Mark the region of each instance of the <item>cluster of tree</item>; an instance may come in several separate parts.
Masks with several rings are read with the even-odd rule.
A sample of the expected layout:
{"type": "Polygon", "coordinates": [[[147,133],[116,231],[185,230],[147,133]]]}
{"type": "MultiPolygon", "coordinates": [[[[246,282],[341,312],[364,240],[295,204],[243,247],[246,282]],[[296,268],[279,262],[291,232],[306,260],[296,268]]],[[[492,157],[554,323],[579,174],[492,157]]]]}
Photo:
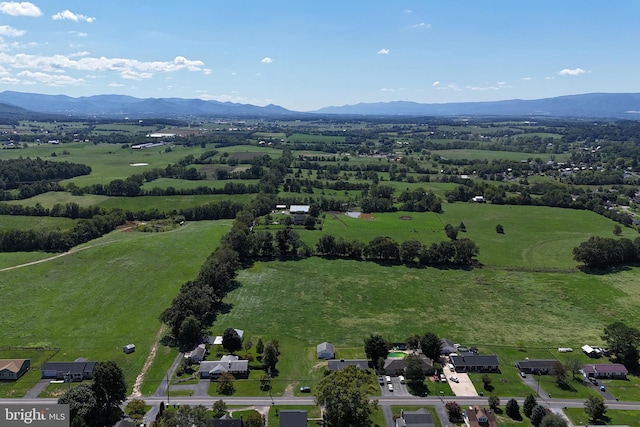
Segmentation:
{"type": "MultiPolygon", "coordinates": [[[[412,190],[404,190],[397,200],[402,203],[401,210],[423,212],[442,212],[441,200],[431,192],[421,188],[417,188],[412,190]]],[[[399,210],[394,204],[394,188],[387,185],[377,185],[373,184],[360,202],[363,212],[367,213],[374,212],[393,212],[399,210]]]]}
{"type": "MultiPolygon", "coordinates": [[[[549,409],[538,403],[534,396],[530,393],[525,399],[523,406],[524,415],[528,418],[534,427],[567,427],[566,420],[549,410],[549,409]]],[[[507,410],[507,414],[512,418],[519,421],[522,419],[519,413],[519,407],[517,413],[515,411],[516,407],[510,400],[509,408],[507,410]]]]}
{"type": "MultiPolygon", "coordinates": [[[[161,410],[156,418],[154,425],[158,427],[169,427],[182,426],[187,427],[196,426],[207,427],[217,425],[214,420],[219,418],[227,413],[227,405],[223,400],[214,401],[211,411],[206,407],[202,405],[180,405],[176,410],[168,411],[164,409],[163,403],[161,403],[161,410]],[[213,412],[213,420],[210,415],[210,412],[213,412]]],[[[266,423],[264,418],[258,411],[252,411],[244,418],[244,425],[247,427],[264,427],[266,423]]]]}
{"type": "Polygon", "coordinates": [[[222,301],[226,294],[237,286],[236,275],[241,266],[240,259],[237,252],[223,244],[210,255],[201,268],[197,277],[193,280],[185,282],[181,287],[179,294],[174,298],[170,306],[161,313],[160,320],[170,327],[171,340],[181,348],[189,348],[201,341],[204,331],[212,324],[223,305],[222,301]]]}
{"type": "Polygon", "coordinates": [[[604,332],[601,338],[606,342],[611,353],[615,361],[624,365],[630,372],[637,372],[640,366],[638,361],[640,356],[638,350],[640,343],[640,332],[637,328],[631,327],[621,322],[615,322],[605,327],[604,332]]]}
{"type": "Polygon", "coordinates": [[[125,213],[119,210],[114,210],[107,213],[95,215],[90,219],[81,219],[71,229],[62,231],[58,230],[0,230],[0,252],[44,251],[49,252],[64,252],[78,245],[94,239],[114,230],[117,226],[125,223],[125,213]]]}
{"type": "Polygon", "coordinates": [[[63,162],[43,160],[39,158],[17,158],[19,159],[0,160],[0,189],[13,189],[17,188],[22,184],[28,184],[40,181],[51,181],[72,178],[78,176],[91,174],[91,168],[85,165],[72,163],[64,161],[63,162]]]}
{"type": "Polygon", "coordinates": [[[68,404],[70,408],[70,425],[78,427],[100,427],[106,425],[112,425],[121,418],[122,412],[120,406],[126,398],[127,388],[123,371],[114,361],[97,363],[94,372],[93,381],[91,385],[83,383],[66,391],[58,400],[58,404],[68,404]]]}
{"type": "Polygon", "coordinates": [[[322,415],[323,425],[332,427],[343,426],[349,426],[368,427],[372,426],[371,416],[377,408],[377,401],[369,401],[369,394],[373,394],[369,387],[371,374],[354,366],[347,366],[343,370],[330,372],[318,383],[315,393],[316,404],[324,408],[322,415]]]}
{"type": "Polygon", "coordinates": [[[426,245],[416,240],[410,240],[399,243],[389,236],[376,236],[367,245],[357,240],[347,241],[341,237],[337,238],[328,234],[322,236],[316,245],[316,251],[320,256],[333,257],[341,257],[355,259],[367,258],[372,260],[391,261],[400,261],[406,263],[413,263],[417,260],[422,265],[453,265],[468,266],[473,264],[479,252],[477,245],[469,239],[446,241],[426,245]]]}
{"type": "MultiPolygon", "coordinates": [[[[375,369],[381,369],[388,354],[392,347],[392,343],[381,336],[377,334],[371,334],[369,337],[364,339],[364,348],[366,356],[371,362],[375,369]]],[[[428,332],[422,335],[414,335],[407,338],[406,343],[409,349],[421,349],[423,354],[434,361],[438,361],[440,356],[442,343],[440,338],[434,333],[428,332]]]]}
{"type": "Polygon", "coordinates": [[[586,241],[581,243],[573,249],[573,254],[574,260],[583,263],[585,267],[599,269],[634,263],[640,261],[640,236],[632,241],[626,238],[612,238],[593,236],[586,241]]]}

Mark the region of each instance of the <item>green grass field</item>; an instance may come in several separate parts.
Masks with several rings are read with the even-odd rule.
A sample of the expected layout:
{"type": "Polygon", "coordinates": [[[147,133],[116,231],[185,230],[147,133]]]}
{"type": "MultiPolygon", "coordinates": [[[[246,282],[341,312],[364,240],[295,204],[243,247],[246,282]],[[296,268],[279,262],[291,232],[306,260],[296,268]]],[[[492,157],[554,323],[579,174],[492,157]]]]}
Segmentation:
{"type": "Polygon", "coordinates": [[[54,217],[23,216],[5,215],[0,215],[0,232],[7,230],[24,230],[31,229],[47,231],[52,230],[65,230],[73,228],[76,221],[70,218],[54,217]]]}
{"type": "Polygon", "coordinates": [[[553,159],[557,161],[562,161],[566,159],[566,155],[546,153],[530,153],[503,151],[482,150],[464,149],[453,149],[451,150],[433,150],[432,153],[442,156],[446,159],[453,160],[467,159],[468,160],[501,160],[520,161],[539,158],[546,162],[547,161],[553,159]]]}
{"type": "MultiPolygon", "coordinates": [[[[218,244],[221,237],[228,229],[230,221],[206,222],[189,223],[173,231],[164,233],[133,233],[115,232],[81,246],[89,248],[51,261],[31,266],[2,272],[0,276],[0,291],[5,301],[19,301],[19,303],[4,306],[0,324],[2,344],[8,346],[43,346],[60,347],[61,351],[55,355],[54,360],[74,360],[80,356],[93,360],[114,360],[124,369],[129,386],[133,383],[149,353],[150,347],[157,338],[160,325],[158,317],[177,293],[182,283],[195,277],[206,257],[218,244]],[[131,342],[136,343],[137,351],[129,356],[122,353],[122,346],[131,342]]],[[[162,378],[148,378],[158,384],[162,378]]],[[[170,353],[165,356],[171,358],[176,353],[170,353]]]]}

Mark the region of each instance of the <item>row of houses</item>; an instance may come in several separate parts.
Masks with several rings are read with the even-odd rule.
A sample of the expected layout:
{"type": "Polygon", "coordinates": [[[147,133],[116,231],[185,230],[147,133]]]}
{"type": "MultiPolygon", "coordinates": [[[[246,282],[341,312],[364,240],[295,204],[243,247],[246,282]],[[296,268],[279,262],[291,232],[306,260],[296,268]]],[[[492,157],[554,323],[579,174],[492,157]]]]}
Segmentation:
{"type": "MultiPolygon", "coordinates": [[[[605,379],[625,379],[628,374],[628,370],[624,365],[616,363],[611,363],[607,364],[584,364],[580,370],[580,372],[586,379],[590,378],[605,379]]],[[[516,361],[514,366],[522,372],[529,374],[549,374],[553,372],[555,363],[561,363],[556,359],[529,359],[525,360],[516,361]]]]}
{"type": "MultiPolygon", "coordinates": [[[[92,379],[97,362],[91,362],[81,358],[71,362],[45,362],[41,368],[41,379],[48,379],[70,381],[79,381],[92,379]]],[[[29,370],[31,365],[30,359],[0,359],[0,380],[17,380],[29,370]]]]}

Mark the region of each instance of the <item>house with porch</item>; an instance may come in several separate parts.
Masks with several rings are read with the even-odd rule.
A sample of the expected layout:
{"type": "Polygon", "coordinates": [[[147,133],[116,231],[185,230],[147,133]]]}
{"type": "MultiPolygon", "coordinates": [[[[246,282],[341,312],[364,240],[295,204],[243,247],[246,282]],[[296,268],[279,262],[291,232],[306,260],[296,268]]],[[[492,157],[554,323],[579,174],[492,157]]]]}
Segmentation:
{"type": "Polygon", "coordinates": [[[491,410],[483,408],[478,405],[475,405],[464,411],[464,418],[465,424],[469,427],[498,427],[497,419],[496,418],[495,413],[491,410]]]}
{"type": "Polygon", "coordinates": [[[71,362],[46,362],[41,366],[42,379],[50,379],[70,381],[74,381],[74,382],[93,379],[93,375],[97,362],[90,362],[81,358],[71,362]]]}
{"type": "Polygon", "coordinates": [[[585,378],[592,378],[617,379],[626,379],[628,373],[627,369],[623,364],[614,363],[612,364],[584,364],[580,371],[585,378]]]}
{"type": "Polygon", "coordinates": [[[327,368],[328,371],[339,371],[343,369],[347,366],[355,366],[360,369],[364,370],[368,370],[368,361],[365,359],[333,359],[328,361],[327,368]]]}
{"type": "Polygon", "coordinates": [[[499,372],[499,363],[496,355],[482,355],[471,353],[464,353],[466,354],[454,355],[449,356],[450,360],[453,365],[456,372],[499,372]]]}
{"type": "Polygon", "coordinates": [[[520,371],[529,374],[548,374],[552,372],[554,368],[554,364],[561,363],[556,359],[528,359],[524,360],[519,360],[514,363],[515,367],[520,371]]]}
{"type": "Polygon", "coordinates": [[[423,408],[421,408],[415,411],[407,411],[401,410],[401,416],[395,420],[395,427],[435,427],[433,416],[429,411],[423,408]]]}
{"type": "MultiPolygon", "coordinates": [[[[392,358],[386,358],[383,368],[385,375],[395,376],[398,375],[404,375],[406,367],[405,358],[390,357],[392,358]]],[[[425,374],[433,370],[433,361],[429,358],[423,355],[420,355],[422,365],[422,369],[425,374]]]]}
{"type": "Polygon", "coordinates": [[[247,378],[249,373],[248,360],[240,360],[238,356],[232,355],[226,355],[217,361],[204,361],[200,363],[199,370],[199,376],[203,379],[217,380],[223,373],[227,372],[231,374],[236,378],[247,378]]]}

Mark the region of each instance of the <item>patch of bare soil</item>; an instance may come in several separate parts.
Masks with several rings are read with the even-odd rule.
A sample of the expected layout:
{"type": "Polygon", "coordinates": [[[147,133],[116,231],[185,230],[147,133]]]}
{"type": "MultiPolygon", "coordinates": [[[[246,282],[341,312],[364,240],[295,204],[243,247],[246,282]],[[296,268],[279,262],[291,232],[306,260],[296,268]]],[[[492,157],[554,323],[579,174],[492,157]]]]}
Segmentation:
{"type": "Polygon", "coordinates": [[[131,396],[134,397],[138,397],[142,396],[140,389],[145,377],[147,372],[154,360],[156,355],[160,340],[165,331],[165,325],[162,325],[157,334],[150,352],[148,357],[140,373],[136,378],[131,396]]]}
{"type": "Polygon", "coordinates": [[[361,213],[359,218],[361,219],[368,220],[375,220],[375,216],[371,214],[367,213],[361,213]]]}
{"type": "Polygon", "coordinates": [[[406,216],[401,216],[400,219],[403,220],[412,220],[412,216],[408,216],[404,215],[406,216]]]}

